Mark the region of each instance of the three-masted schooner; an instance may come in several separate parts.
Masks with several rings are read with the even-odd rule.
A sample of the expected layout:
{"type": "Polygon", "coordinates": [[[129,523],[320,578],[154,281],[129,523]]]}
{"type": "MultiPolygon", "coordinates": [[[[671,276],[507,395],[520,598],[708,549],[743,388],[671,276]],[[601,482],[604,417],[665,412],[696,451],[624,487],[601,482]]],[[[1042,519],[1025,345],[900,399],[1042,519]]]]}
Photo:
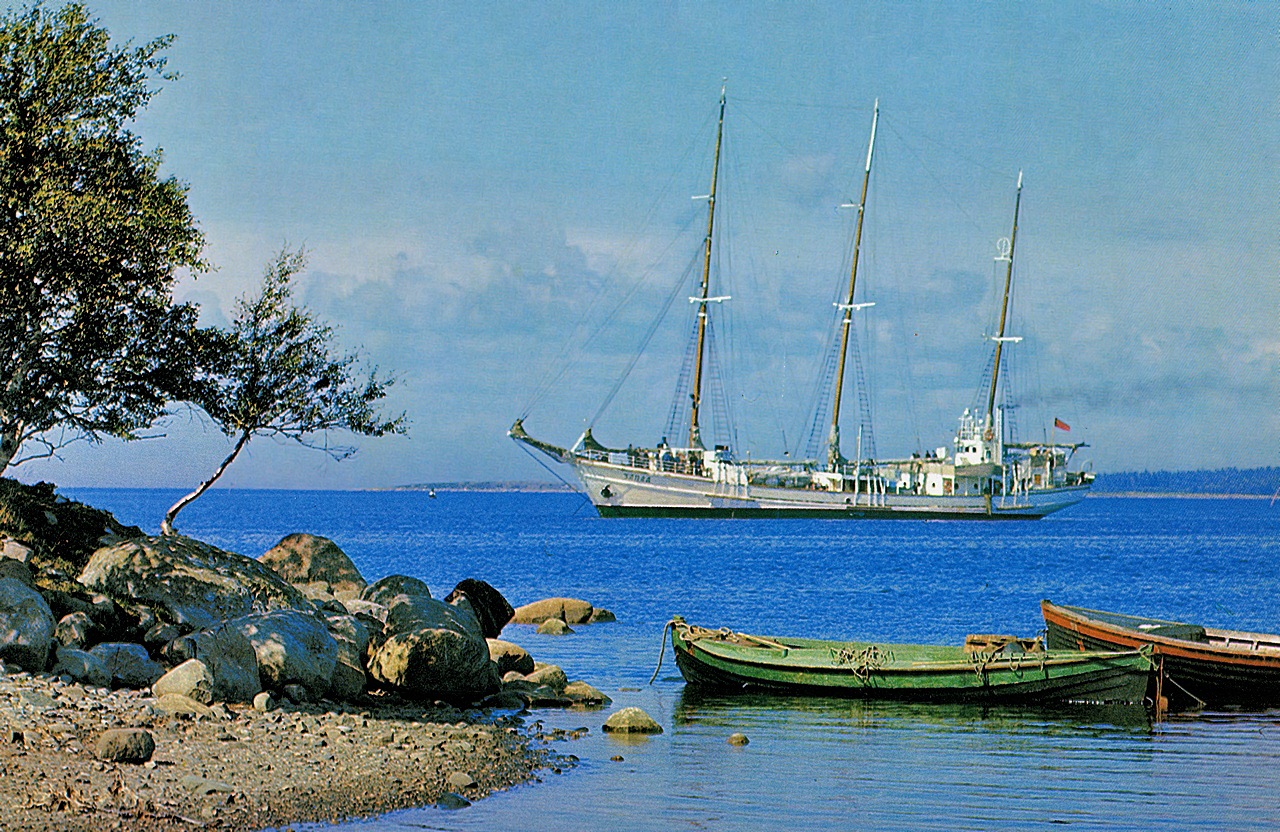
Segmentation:
{"type": "Polygon", "coordinates": [[[709,450],[703,445],[700,415],[703,402],[708,305],[724,298],[711,295],[711,259],[726,96],[721,93],[698,297],[689,298],[697,307],[687,446],[673,448],[665,439],[655,447],[606,448],[587,430],[570,449],[532,438],[519,418],[508,432],[511,438],[570,467],[600,516],[768,517],[978,519],[1035,519],[1075,504],[1085,497],[1093,480],[1092,472],[1067,470],[1080,443],[1019,443],[1005,440],[1004,409],[996,399],[1004,344],[1020,340],[1006,335],[1022,183],[1019,173],[1012,232],[997,259],[1005,263],[1004,289],[985,412],[965,409],[951,447],[901,459],[863,459],[862,447],[853,462],[842,456],[840,442],[840,412],[853,312],[869,304],[855,303],[859,254],[879,113],[874,110],[854,237],[848,289],[839,307],[839,349],[825,459],[769,461],[736,459],[730,448],[720,444],[709,450]]]}

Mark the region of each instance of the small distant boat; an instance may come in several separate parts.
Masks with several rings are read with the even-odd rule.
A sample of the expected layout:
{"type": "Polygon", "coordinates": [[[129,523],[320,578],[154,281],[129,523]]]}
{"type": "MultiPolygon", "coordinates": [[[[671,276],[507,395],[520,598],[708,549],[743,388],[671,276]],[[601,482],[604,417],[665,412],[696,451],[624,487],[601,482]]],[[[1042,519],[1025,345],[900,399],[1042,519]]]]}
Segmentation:
{"type": "Polygon", "coordinates": [[[1146,653],[1134,650],[1095,652],[1047,651],[1039,640],[1022,640],[1007,636],[970,636],[965,647],[832,641],[783,637],[765,637],[695,626],[678,617],[670,623],[676,663],[689,685],[724,690],[748,690],[945,703],[1059,704],[1073,702],[1102,703],[1142,703],[1153,665],[1146,653]]]}
{"type": "Polygon", "coordinates": [[[1167,697],[1172,708],[1199,707],[1215,708],[1264,707],[1280,705],[1280,635],[1207,628],[1199,625],[1053,604],[1045,599],[1040,606],[1047,626],[1047,639],[1050,649],[1079,650],[1150,649],[1157,668],[1157,696],[1167,697]]]}
{"type": "Polygon", "coordinates": [[[431,488],[433,489],[429,489],[428,493],[428,497],[432,499],[436,498],[437,496],[435,489],[431,488]]]}

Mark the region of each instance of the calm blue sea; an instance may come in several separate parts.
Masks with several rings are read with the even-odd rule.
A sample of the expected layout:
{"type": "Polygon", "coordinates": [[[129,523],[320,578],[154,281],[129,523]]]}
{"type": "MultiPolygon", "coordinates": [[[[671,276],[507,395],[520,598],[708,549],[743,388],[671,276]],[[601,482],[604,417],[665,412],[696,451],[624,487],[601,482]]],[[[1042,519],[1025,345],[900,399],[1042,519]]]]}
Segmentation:
{"type": "MultiPolygon", "coordinates": [[[[308,531],[335,539],[370,580],[395,571],[420,577],[440,596],[465,576],[486,579],[517,605],[554,594],[580,597],[616,612],[618,623],[580,627],[574,636],[552,637],[510,625],[503,636],[607,692],[617,706],[640,705],[666,728],[661,736],[624,743],[599,732],[605,713],[537,711],[547,727],[589,727],[590,735],[559,748],[583,759],[578,768],[451,813],[431,807],[341,826],[343,830],[515,830],[546,824],[559,830],[778,829],[1280,829],[1280,712],[1205,715],[1152,725],[1140,709],[1084,708],[1068,713],[909,706],[817,699],[700,697],[686,689],[669,655],[652,687],[663,624],[677,612],[695,623],[765,633],[958,644],[969,632],[1037,633],[1040,599],[1242,629],[1280,632],[1280,508],[1265,500],[1093,498],[1058,515],[1028,523],[754,520],[601,520],[577,495],[384,492],[214,491],[183,512],[180,531],[254,557],[291,532],[308,531]],[[726,737],[746,732],[750,745],[729,747],[726,737]]],[[[153,530],[178,491],[81,489],[69,495],[115,512],[122,521],[153,530]]]]}

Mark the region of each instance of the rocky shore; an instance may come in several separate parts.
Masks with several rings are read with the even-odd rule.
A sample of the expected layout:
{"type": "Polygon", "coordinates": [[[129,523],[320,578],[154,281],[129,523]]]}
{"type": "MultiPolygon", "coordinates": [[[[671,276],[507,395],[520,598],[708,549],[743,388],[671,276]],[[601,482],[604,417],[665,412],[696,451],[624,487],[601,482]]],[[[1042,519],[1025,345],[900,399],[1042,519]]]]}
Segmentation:
{"type": "Polygon", "coordinates": [[[290,535],[256,560],[180,536],[149,536],[120,525],[108,514],[55,497],[51,485],[25,486],[0,479],[0,776],[15,788],[0,789],[0,829],[251,829],[375,814],[411,806],[465,807],[470,800],[571,767],[577,758],[552,751],[547,737],[525,727],[530,708],[604,707],[609,698],[498,637],[508,622],[576,624],[611,621],[612,615],[577,599],[546,599],[515,610],[495,587],[468,577],[439,601],[419,578],[394,574],[369,584],[334,541],[306,534],[290,535]]]}

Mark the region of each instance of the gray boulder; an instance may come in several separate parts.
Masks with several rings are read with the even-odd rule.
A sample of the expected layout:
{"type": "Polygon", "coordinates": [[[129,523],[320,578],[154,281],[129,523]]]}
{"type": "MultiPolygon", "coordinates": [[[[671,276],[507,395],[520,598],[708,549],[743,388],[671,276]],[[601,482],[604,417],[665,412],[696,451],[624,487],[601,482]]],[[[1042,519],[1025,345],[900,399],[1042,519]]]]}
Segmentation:
{"type": "Polygon", "coordinates": [[[68,676],[77,683],[97,687],[110,687],[112,680],[112,675],[101,658],[89,652],[74,648],[62,648],[57,650],[55,664],[52,672],[59,676],[68,676]]]}
{"type": "Polygon", "coordinates": [[[282,609],[313,609],[304,595],[266,566],[255,560],[182,536],[133,538],[95,551],[79,578],[81,584],[127,606],[145,605],[152,608],[167,622],[188,629],[208,628],[230,619],[282,609]]]}
{"type": "Polygon", "coordinates": [[[258,559],[289,582],[295,584],[311,584],[321,581],[329,585],[325,592],[333,594],[342,591],[359,593],[365,589],[367,583],[349,557],[331,539],[304,533],[297,533],[286,536],[258,559]]]}
{"type": "Polygon", "coordinates": [[[469,602],[464,598],[457,599],[454,603],[446,603],[424,596],[400,595],[390,600],[384,629],[388,634],[402,633],[424,628],[451,630],[479,640],[483,645],[485,636],[469,602]]]}
{"type": "Polygon", "coordinates": [[[337,647],[337,655],[328,693],[330,698],[340,701],[352,700],[363,692],[367,682],[365,667],[365,654],[370,641],[370,634],[361,620],[352,615],[326,615],[325,624],[337,647]]]}
{"type": "Polygon", "coordinates": [[[197,658],[208,668],[213,678],[212,696],[214,700],[229,702],[250,702],[261,689],[260,673],[255,649],[248,638],[235,626],[224,624],[201,631],[173,640],[166,648],[166,659],[175,663],[197,658]]]}
{"type": "Polygon", "coordinates": [[[179,694],[207,705],[213,701],[214,677],[208,667],[198,659],[189,659],[166,673],[152,685],[152,693],[158,697],[170,694],[179,694]]]}
{"type": "Polygon", "coordinates": [[[473,702],[495,692],[501,687],[496,665],[490,661],[488,647],[482,636],[449,629],[422,627],[414,630],[392,634],[374,651],[369,663],[369,673],[373,678],[396,689],[402,696],[425,701],[440,699],[455,702],[473,702]]]}
{"type": "Polygon", "coordinates": [[[239,618],[229,623],[240,631],[253,644],[263,688],[281,689],[288,684],[302,684],[316,699],[328,691],[338,655],[338,647],[322,619],[315,615],[291,610],[280,610],[239,618]]]}
{"type": "Polygon", "coordinates": [[[0,660],[17,664],[29,671],[40,672],[45,669],[57,624],[50,608],[40,593],[15,578],[0,578],[0,660]]]}
{"type": "Polygon", "coordinates": [[[96,645],[89,652],[100,659],[111,676],[111,684],[115,686],[139,689],[149,687],[164,674],[164,668],[159,663],[151,659],[145,647],[135,643],[113,643],[109,642],[96,645]]]}
{"type": "Polygon", "coordinates": [[[366,601],[389,606],[390,600],[399,595],[431,597],[428,586],[422,581],[416,578],[402,575],[391,575],[380,579],[367,586],[361,594],[360,599],[366,601]]]}

